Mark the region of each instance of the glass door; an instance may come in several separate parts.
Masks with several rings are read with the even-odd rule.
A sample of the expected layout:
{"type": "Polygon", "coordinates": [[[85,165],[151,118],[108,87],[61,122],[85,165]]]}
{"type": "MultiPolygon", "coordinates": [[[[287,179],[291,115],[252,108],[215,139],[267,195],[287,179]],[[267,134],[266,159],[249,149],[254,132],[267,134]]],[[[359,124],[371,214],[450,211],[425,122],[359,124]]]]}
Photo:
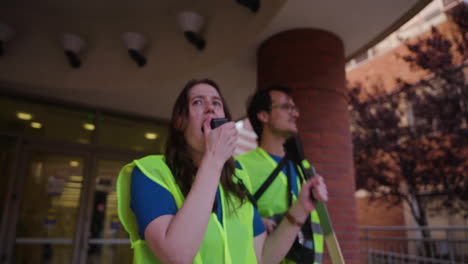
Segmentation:
{"type": "Polygon", "coordinates": [[[117,210],[116,180],[121,168],[127,163],[131,161],[130,154],[107,154],[115,158],[104,158],[85,150],[81,151],[66,151],[63,147],[58,148],[35,145],[22,148],[21,161],[18,166],[18,170],[14,172],[15,184],[12,196],[12,213],[8,215],[6,237],[5,257],[6,263],[37,264],[53,264],[70,263],[74,264],[95,263],[132,263],[133,254],[127,232],[123,228],[119,220],[117,210]]]}
{"type": "Polygon", "coordinates": [[[30,151],[28,154],[25,177],[22,179],[20,197],[21,203],[16,224],[16,237],[14,241],[13,255],[14,263],[33,263],[38,264],[73,263],[74,256],[73,252],[74,246],[77,242],[77,228],[79,228],[79,213],[82,200],[86,155],[60,154],[35,151],[30,151]]]}
{"type": "Polygon", "coordinates": [[[88,237],[85,243],[87,246],[86,254],[84,263],[98,264],[103,263],[109,264],[126,263],[132,263],[133,255],[127,233],[123,228],[118,218],[117,209],[116,181],[121,168],[130,161],[113,160],[105,159],[99,159],[96,163],[93,185],[91,189],[93,193],[91,201],[88,205],[89,210],[88,213],[91,220],[88,226],[88,237]]]}

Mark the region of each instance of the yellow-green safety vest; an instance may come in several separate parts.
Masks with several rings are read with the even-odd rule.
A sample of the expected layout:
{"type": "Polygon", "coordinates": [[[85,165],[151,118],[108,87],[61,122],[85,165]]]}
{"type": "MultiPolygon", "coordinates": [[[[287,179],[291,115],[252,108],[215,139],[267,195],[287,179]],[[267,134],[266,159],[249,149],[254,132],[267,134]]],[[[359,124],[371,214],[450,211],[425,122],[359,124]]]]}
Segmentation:
{"type": "MultiPolygon", "coordinates": [[[[220,224],[215,213],[211,214],[206,233],[200,248],[196,256],[192,262],[196,264],[214,264],[224,263],[228,264],[247,263],[257,263],[254,247],[253,224],[253,207],[251,203],[247,201],[242,204],[237,197],[229,196],[232,202],[228,208],[227,197],[220,184],[219,186],[223,218],[223,225],[220,224]],[[230,209],[235,207],[235,212],[230,209]]],[[[123,167],[118,177],[117,183],[118,213],[121,223],[129,234],[132,248],[134,249],[134,263],[139,264],[162,263],[153,253],[146,241],[140,238],[138,228],[136,217],[130,207],[131,174],[135,165],[150,179],[169,191],[174,198],[177,208],[181,208],[184,201],[184,197],[162,155],[151,155],[135,161],[123,167]]],[[[236,170],[236,175],[241,178],[245,178],[244,173],[240,170],[236,170]]],[[[249,188],[248,179],[244,183],[249,188]]]]}
{"type": "MultiPolygon", "coordinates": [[[[278,164],[266,151],[259,147],[256,149],[251,151],[236,157],[235,157],[250,180],[250,184],[247,186],[252,195],[257,191],[268,178],[278,164]]],[[[288,199],[288,178],[281,170],[278,176],[270,185],[257,202],[258,211],[262,217],[270,217],[274,215],[286,212],[289,208],[288,199]]],[[[315,258],[311,263],[316,264],[322,263],[324,247],[324,239],[323,234],[321,231],[319,217],[316,210],[312,210],[311,214],[312,230],[319,230],[319,232],[314,232],[313,235],[315,258]]],[[[298,193],[302,187],[297,176],[298,193]]],[[[292,195],[292,202],[294,202],[297,198],[293,192],[292,195]]],[[[281,263],[295,263],[289,260],[285,260],[281,263]]],[[[302,174],[302,170],[298,170],[302,174]]]]}

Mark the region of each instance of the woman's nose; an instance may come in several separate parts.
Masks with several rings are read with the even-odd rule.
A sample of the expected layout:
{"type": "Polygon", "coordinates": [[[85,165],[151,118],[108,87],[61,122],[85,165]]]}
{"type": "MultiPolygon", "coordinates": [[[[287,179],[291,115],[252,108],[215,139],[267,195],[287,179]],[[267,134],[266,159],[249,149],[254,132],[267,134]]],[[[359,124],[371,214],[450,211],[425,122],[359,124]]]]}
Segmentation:
{"type": "Polygon", "coordinates": [[[207,103],[205,106],[205,112],[214,112],[214,107],[213,103],[207,103]]]}

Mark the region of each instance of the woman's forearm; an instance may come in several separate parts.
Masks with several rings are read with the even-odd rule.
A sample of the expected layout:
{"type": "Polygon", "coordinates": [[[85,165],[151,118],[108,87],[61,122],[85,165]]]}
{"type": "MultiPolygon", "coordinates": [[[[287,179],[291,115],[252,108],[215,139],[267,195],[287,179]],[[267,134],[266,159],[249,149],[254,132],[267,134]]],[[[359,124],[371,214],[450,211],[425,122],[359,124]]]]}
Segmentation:
{"type": "Polygon", "coordinates": [[[191,263],[196,255],[205,236],[207,227],[211,213],[222,168],[212,160],[210,161],[209,157],[205,157],[202,161],[199,168],[191,188],[182,206],[167,224],[166,228],[158,228],[154,230],[159,232],[165,229],[165,233],[161,236],[156,234],[153,239],[147,237],[145,231],[145,236],[149,243],[152,239],[151,247],[158,257],[161,255],[170,263],[191,263]]]}
{"type": "MultiPolygon", "coordinates": [[[[270,234],[266,238],[262,253],[262,263],[279,263],[286,255],[293,243],[297,235],[301,228],[301,226],[294,224],[284,217],[281,222],[275,230],[270,234]]],[[[307,218],[309,213],[299,204],[301,203],[295,202],[288,211],[293,218],[298,221],[303,223],[307,218]]]]}

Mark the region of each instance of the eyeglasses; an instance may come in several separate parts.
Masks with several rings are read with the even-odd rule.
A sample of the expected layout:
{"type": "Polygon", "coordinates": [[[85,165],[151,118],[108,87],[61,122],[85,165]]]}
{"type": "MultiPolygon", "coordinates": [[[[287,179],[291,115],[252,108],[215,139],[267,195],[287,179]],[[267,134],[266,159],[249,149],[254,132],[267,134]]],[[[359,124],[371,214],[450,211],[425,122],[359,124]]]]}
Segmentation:
{"type": "Polygon", "coordinates": [[[277,104],[270,106],[273,108],[279,108],[288,112],[289,113],[295,113],[293,112],[299,113],[299,110],[297,106],[289,103],[284,103],[282,104],[277,104]]]}

